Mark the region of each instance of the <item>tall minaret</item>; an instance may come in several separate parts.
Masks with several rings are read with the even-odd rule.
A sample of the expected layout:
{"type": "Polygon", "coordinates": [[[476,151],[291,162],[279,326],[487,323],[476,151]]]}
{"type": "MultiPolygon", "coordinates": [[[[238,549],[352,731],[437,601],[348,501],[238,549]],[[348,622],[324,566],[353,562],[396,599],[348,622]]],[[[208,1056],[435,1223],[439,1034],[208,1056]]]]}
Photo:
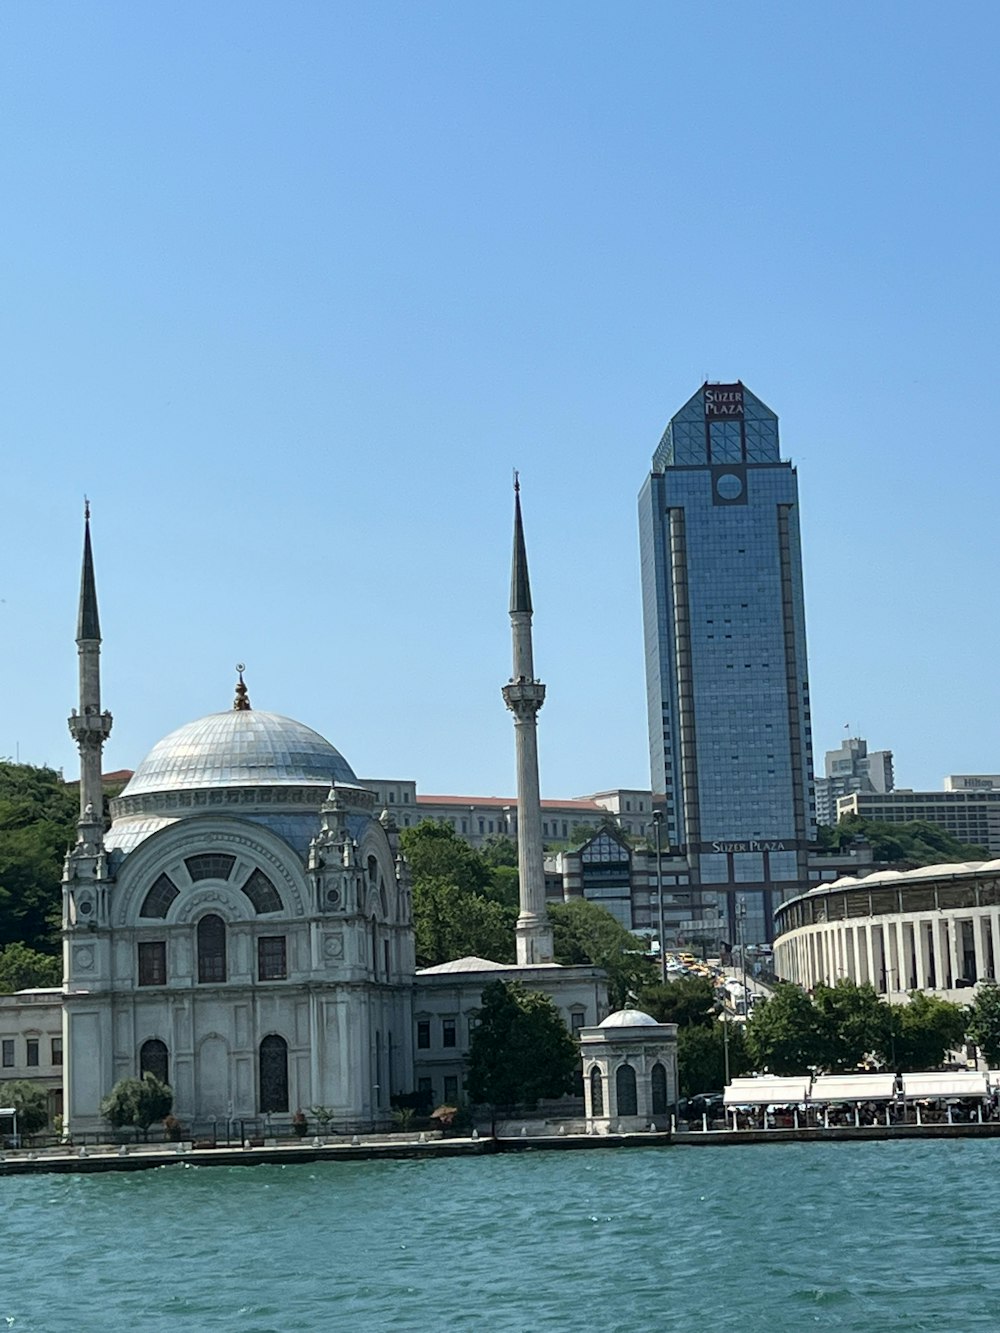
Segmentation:
{"type": "Polygon", "coordinates": [[[74,709],[69,719],[69,729],[79,748],[81,765],[79,828],[82,842],[101,841],[100,835],[95,839],[85,835],[93,832],[93,826],[103,830],[103,805],[102,768],[103,746],[111,730],[112,717],[109,711],[101,711],[100,682],[100,653],[101,637],[91,543],[89,502],[86,504],[83,560],[76,640],[79,658],[79,711],[74,709]]]}
{"type": "Polygon", "coordinates": [[[520,908],[516,928],[517,963],[522,966],[553,962],[553,936],[546,909],[537,744],[537,714],[545,699],[545,686],[534,677],[532,645],[532,605],[519,495],[519,482],[515,473],[515,518],[510,611],[513,646],[513,675],[502,691],[506,705],[514,715],[516,748],[518,803],[518,841],[520,908]]]}

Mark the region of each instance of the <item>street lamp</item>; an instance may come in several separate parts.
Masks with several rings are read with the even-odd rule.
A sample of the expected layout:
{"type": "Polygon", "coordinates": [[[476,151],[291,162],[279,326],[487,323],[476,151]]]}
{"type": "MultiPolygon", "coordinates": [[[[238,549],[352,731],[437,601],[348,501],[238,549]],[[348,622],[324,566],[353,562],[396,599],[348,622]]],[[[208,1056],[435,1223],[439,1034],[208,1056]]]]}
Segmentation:
{"type": "Polygon", "coordinates": [[[661,829],[662,811],[656,810],[652,815],[654,830],[658,916],[659,952],[661,983],[666,983],[665,932],[663,901],[661,844],[661,829]]]}
{"type": "Polygon", "coordinates": [[[746,1017],[749,1018],[750,1008],[750,994],[747,969],[746,952],[746,923],[747,909],[745,899],[740,898],[736,907],[738,940],[740,949],[740,954],[743,977],[745,1012],[746,1017]]]}

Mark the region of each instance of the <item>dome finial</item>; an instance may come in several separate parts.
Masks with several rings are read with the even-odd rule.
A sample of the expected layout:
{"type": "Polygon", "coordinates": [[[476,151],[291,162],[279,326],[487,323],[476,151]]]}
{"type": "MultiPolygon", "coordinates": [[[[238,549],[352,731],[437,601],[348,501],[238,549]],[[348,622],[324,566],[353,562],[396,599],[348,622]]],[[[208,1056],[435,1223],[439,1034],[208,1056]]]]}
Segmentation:
{"type": "Polygon", "coordinates": [[[247,711],[251,710],[251,706],[247,688],[244,682],[243,675],[245,668],[245,664],[237,662],[236,667],[239,678],[236,687],[236,695],[233,706],[234,710],[241,711],[247,711]]]}

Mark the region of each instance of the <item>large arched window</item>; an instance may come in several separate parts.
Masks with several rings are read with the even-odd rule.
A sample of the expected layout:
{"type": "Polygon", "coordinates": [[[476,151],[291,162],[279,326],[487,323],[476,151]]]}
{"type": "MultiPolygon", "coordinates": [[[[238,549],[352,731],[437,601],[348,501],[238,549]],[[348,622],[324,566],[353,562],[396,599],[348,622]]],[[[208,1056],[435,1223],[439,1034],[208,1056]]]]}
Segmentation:
{"type": "Polygon", "coordinates": [[[288,1044],[281,1036],[273,1034],[262,1039],[259,1051],[260,1112],[286,1112],[289,1108],[288,1072],[288,1044]]]}
{"type": "Polygon", "coordinates": [[[257,914],[262,914],[278,912],[282,910],[282,904],[281,899],[272,881],[259,869],[255,869],[242,887],[242,891],[250,900],[257,914]]]}
{"type": "Polygon", "coordinates": [[[637,1102],[637,1089],[635,1071],[630,1065],[624,1064],[618,1067],[616,1075],[617,1115],[622,1116],[634,1116],[638,1115],[637,1102]]]}
{"type": "Polygon", "coordinates": [[[592,1069],[590,1075],[591,1103],[591,1114],[595,1117],[604,1116],[603,1082],[600,1068],[596,1064],[592,1069]]]}
{"type": "Polygon", "coordinates": [[[651,1108],[653,1116],[660,1116],[667,1114],[667,1086],[666,1071],[663,1065],[658,1062],[653,1065],[651,1072],[651,1108]]]}
{"type": "Polygon", "coordinates": [[[168,1050],[166,1044],[158,1039],[151,1039],[144,1042],[140,1049],[140,1077],[148,1072],[164,1083],[169,1083],[168,1072],[168,1050]]]}
{"type": "Polygon", "coordinates": [[[171,879],[165,874],[161,874],[154,883],[148,892],[140,910],[140,916],[144,918],[165,919],[172,903],[179,896],[179,891],[171,879]]]}
{"type": "Polygon", "coordinates": [[[227,977],[226,954],[226,925],[219,916],[213,914],[204,917],[199,921],[197,929],[198,979],[201,983],[224,982],[227,977]]]}

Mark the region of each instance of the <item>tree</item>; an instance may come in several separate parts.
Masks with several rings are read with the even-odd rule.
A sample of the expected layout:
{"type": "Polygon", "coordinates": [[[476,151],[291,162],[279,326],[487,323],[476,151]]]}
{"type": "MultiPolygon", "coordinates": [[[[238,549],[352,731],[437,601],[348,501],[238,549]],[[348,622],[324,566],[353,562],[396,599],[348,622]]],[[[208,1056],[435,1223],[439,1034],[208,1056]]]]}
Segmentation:
{"type": "Polygon", "coordinates": [[[926,821],[916,820],[903,823],[887,823],[850,814],[833,826],[819,826],[818,843],[821,850],[842,851],[859,839],[869,843],[876,861],[892,864],[902,868],[916,868],[927,865],[985,860],[989,854],[984,848],[961,843],[940,827],[926,821]]]}
{"type": "Polygon", "coordinates": [[[655,980],[655,966],[646,954],[644,942],[621,925],[606,909],[579,897],[568,902],[549,904],[548,911],[553,928],[555,961],[563,965],[592,964],[604,969],[608,976],[609,998],[613,1008],[618,1009],[637,997],[642,988],[655,980]]]}
{"type": "Polygon", "coordinates": [[[59,774],[49,768],[0,762],[0,946],[19,941],[37,950],[53,949],[57,938],[60,910],[62,865],[67,847],[74,842],[78,805],[78,791],[64,783],[59,774]]]}
{"type": "Polygon", "coordinates": [[[58,987],[62,980],[62,960],[50,954],[41,953],[19,942],[12,942],[0,951],[0,993],[6,994],[33,987],[58,987]]]}
{"type": "Polygon", "coordinates": [[[822,1063],[823,1043],[817,1012],[809,996],[796,984],[784,982],[777,985],[771,997],[756,1004],[746,1024],[747,1047],[755,1068],[779,1075],[802,1074],[822,1063]]]}
{"type": "Polygon", "coordinates": [[[7,1107],[13,1106],[17,1114],[18,1133],[26,1137],[44,1130],[48,1123],[48,1108],[46,1090],[36,1083],[26,1080],[14,1080],[0,1085],[0,1105],[7,1107]]]}
{"type": "Polygon", "coordinates": [[[172,1111],[173,1095],[171,1088],[148,1071],[140,1078],[123,1078],[116,1083],[109,1094],[101,1103],[101,1114],[116,1129],[132,1126],[141,1129],[146,1137],[150,1125],[163,1119],[172,1111]]]}
{"type": "Polygon", "coordinates": [[[967,1037],[977,1045],[990,1066],[995,1068],[1000,1062],[1000,987],[993,985],[981,985],[978,989],[974,1002],[970,1009],[966,1032],[967,1037]]]}
{"type": "Polygon", "coordinates": [[[944,1061],[947,1052],[963,1044],[968,1011],[962,1006],[919,991],[910,993],[909,1003],[890,1006],[890,1020],[879,1056],[883,1062],[901,1070],[917,1071],[937,1067],[944,1061]]]}
{"type": "Polygon", "coordinates": [[[431,966],[461,957],[476,956],[503,963],[515,961],[515,935],[516,911],[475,893],[464,893],[445,878],[425,877],[415,882],[413,889],[413,910],[417,959],[421,966],[431,966]]]}
{"type": "Polygon", "coordinates": [[[484,839],[480,848],[480,854],[484,862],[489,866],[494,868],[499,867],[518,868],[518,850],[516,842],[505,834],[491,834],[484,839]]]}
{"type": "Polygon", "coordinates": [[[415,884],[423,880],[432,879],[448,882],[465,894],[481,894],[491,885],[490,868],[479,853],[462,840],[450,825],[424,819],[416,827],[400,831],[400,842],[415,884]]]}
{"type": "Polygon", "coordinates": [[[816,1012],[818,1038],[817,1063],[831,1072],[848,1072],[856,1069],[869,1056],[883,1048],[890,1018],[889,1006],[880,1000],[871,984],[858,985],[848,978],[840,978],[833,987],[821,983],[813,989],[812,1003],[816,1012]]]}
{"type": "Polygon", "coordinates": [[[659,982],[646,986],[640,991],[636,1007],[648,1013],[662,1023],[674,1023],[681,1027],[697,1026],[708,1027],[715,1021],[717,1012],[714,987],[707,977],[685,976],[670,982],[659,982]]]}
{"type": "Polygon", "coordinates": [[[700,1092],[715,1091],[724,1087],[726,1082],[726,1049],[728,1025],[728,1065],[730,1078],[736,1078],[754,1068],[748,1052],[742,1023],[713,1020],[708,1024],[689,1024],[678,1029],[678,1077],[681,1095],[687,1097],[700,1092]]]}
{"type": "Polygon", "coordinates": [[[541,1098],[555,1098],[572,1091],[579,1064],[578,1048],[551,1000],[541,993],[528,991],[520,983],[496,981],[484,987],[478,1025],[473,1029],[468,1059],[467,1088],[472,1101],[496,1108],[520,1104],[533,1105],[541,1098]]]}

